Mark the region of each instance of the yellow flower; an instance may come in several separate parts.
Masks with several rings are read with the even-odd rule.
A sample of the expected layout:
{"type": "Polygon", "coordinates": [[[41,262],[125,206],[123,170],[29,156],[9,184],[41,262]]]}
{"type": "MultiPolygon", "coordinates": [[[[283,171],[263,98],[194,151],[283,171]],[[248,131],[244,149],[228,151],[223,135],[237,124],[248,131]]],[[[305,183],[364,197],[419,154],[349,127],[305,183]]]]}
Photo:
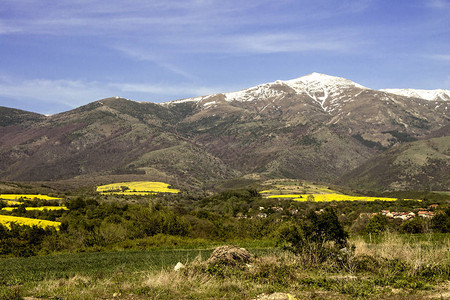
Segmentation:
{"type": "Polygon", "coordinates": [[[20,217],[10,216],[4,215],[0,215],[0,224],[4,225],[10,229],[11,227],[11,223],[16,223],[19,225],[24,225],[31,226],[35,225],[42,228],[53,227],[57,230],[59,230],[60,222],[49,221],[47,220],[36,219],[20,217]]]}
{"type": "Polygon", "coordinates": [[[98,186],[96,190],[104,194],[134,195],[148,195],[158,193],[179,193],[180,191],[176,189],[169,188],[169,184],[162,182],[141,181],[139,182],[127,182],[115,183],[106,185],[98,186]]]}

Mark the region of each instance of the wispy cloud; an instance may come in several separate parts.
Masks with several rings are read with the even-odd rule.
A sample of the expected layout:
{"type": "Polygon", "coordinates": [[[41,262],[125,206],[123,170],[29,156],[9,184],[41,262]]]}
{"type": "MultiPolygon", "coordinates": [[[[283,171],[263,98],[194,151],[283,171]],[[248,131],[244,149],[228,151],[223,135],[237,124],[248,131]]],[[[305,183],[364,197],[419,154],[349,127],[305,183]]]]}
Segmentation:
{"type": "Polygon", "coordinates": [[[102,85],[97,82],[88,82],[77,80],[55,80],[43,79],[21,80],[9,78],[6,81],[4,75],[0,83],[0,96],[16,99],[32,99],[47,102],[53,102],[65,105],[71,107],[76,107],[90,101],[93,101],[106,96],[112,91],[101,87],[102,85]]]}
{"type": "MultiPolygon", "coordinates": [[[[278,52],[344,49],[350,40],[341,35],[333,37],[327,33],[336,31],[336,27],[331,30],[327,27],[315,30],[313,35],[308,27],[309,22],[362,12],[370,5],[371,0],[352,1],[344,0],[338,4],[329,0],[303,1],[281,0],[276,3],[266,0],[257,1],[253,0],[246,1],[190,0],[180,1],[176,0],[160,2],[148,1],[133,1],[132,5],[127,2],[111,0],[107,5],[102,1],[88,1],[84,0],[79,3],[64,1],[44,9],[37,9],[33,15],[28,7],[9,0],[5,0],[17,16],[9,21],[8,33],[17,32],[30,34],[99,36],[103,39],[113,39],[107,42],[122,43],[124,39],[132,39],[142,46],[159,45],[173,52],[236,52],[240,50],[246,53],[271,53],[278,52]],[[331,3],[334,9],[329,10],[331,3]],[[274,9],[277,13],[271,13],[274,9]]],[[[183,76],[183,70],[177,70],[170,63],[156,59],[155,61],[183,76]]],[[[135,53],[127,48],[125,52],[132,56],[147,60],[148,54],[135,53]]]]}
{"type": "Polygon", "coordinates": [[[353,39],[353,34],[348,32],[333,32],[332,30],[326,33],[297,33],[293,32],[289,33],[280,32],[276,33],[261,33],[237,36],[233,36],[226,38],[228,51],[244,52],[251,53],[278,53],[293,52],[316,51],[314,50],[327,51],[348,50],[359,45],[358,39],[353,39]]]}
{"type": "Polygon", "coordinates": [[[166,95],[170,96],[191,95],[199,96],[217,93],[220,91],[218,88],[214,88],[198,86],[182,85],[163,85],[147,84],[125,83],[111,84],[122,92],[134,92],[152,94],[166,95]]]}
{"type": "Polygon", "coordinates": [[[42,79],[22,80],[2,75],[0,78],[0,97],[12,99],[29,99],[46,103],[55,103],[74,108],[96,100],[113,96],[120,96],[127,97],[138,94],[142,95],[137,99],[131,96],[134,100],[142,100],[156,98],[162,98],[172,100],[182,98],[206,95],[224,91],[219,87],[196,86],[188,84],[179,84],[173,85],[161,84],[131,83],[106,82],[75,80],[58,80],[42,79]]]}
{"type": "Polygon", "coordinates": [[[425,2],[428,7],[439,9],[446,9],[450,7],[450,2],[449,4],[448,0],[426,0],[426,2],[425,2]]]}
{"type": "Polygon", "coordinates": [[[424,55],[424,57],[435,60],[447,62],[450,62],[450,54],[435,54],[433,55],[424,55]]]}
{"type": "Polygon", "coordinates": [[[127,56],[140,61],[147,61],[152,62],[161,67],[173,73],[181,76],[187,79],[193,80],[198,78],[193,75],[183,70],[178,66],[169,62],[154,51],[150,50],[146,50],[140,49],[136,45],[130,46],[118,45],[120,46],[114,46],[112,47],[127,56]]]}

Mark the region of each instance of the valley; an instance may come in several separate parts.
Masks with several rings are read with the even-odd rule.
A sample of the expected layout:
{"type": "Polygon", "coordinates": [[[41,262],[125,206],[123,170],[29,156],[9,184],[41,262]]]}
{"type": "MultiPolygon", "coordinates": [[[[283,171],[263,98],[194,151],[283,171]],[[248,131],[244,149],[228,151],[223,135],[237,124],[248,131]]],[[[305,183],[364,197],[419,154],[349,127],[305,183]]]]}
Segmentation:
{"type": "Polygon", "coordinates": [[[21,299],[28,297],[47,299],[258,299],[280,292],[287,299],[333,299],[360,298],[383,299],[414,299],[447,297],[450,268],[448,257],[450,226],[450,135],[447,91],[428,92],[418,91],[374,90],[343,78],[313,73],[296,79],[262,84],[248,89],[162,103],[138,102],[118,97],[103,99],[59,114],[48,116],[7,108],[0,108],[0,266],[0,299],[21,299]],[[214,248],[223,245],[233,245],[250,250],[252,261],[245,264],[234,262],[213,263],[208,259],[214,248]],[[173,270],[178,261],[185,266],[180,271],[173,270]]]}

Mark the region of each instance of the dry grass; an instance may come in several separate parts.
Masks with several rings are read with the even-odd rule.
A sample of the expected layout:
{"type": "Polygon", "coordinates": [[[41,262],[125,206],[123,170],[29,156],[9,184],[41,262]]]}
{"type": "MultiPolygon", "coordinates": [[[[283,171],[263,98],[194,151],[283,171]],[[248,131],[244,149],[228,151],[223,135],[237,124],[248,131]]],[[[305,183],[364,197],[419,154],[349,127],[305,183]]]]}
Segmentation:
{"type": "Polygon", "coordinates": [[[118,269],[114,274],[103,277],[99,275],[85,276],[76,275],[72,277],[37,282],[25,290],[24,295],[47,299],[73,299],[77,300],[94,299],[256,299],[270,299],[270,296],[279,293],[289,294],[296,299],[347,299],[351,298],[368,299],[412,299],[435,298],[448,295],[448,278],[430,281],[411,270],[419,270],[423,267],[432,265],[449,266],[449,243],[448,239],[443,243],[430,240],[412,241],[407,242],[396,234],[386,234],[379,243],[365,243],[362,238],[355,240],[355,259],[369,256],[378,263],[380,270],[370,273],[347,269],[331,270],[326,265],[313,268],[306,266],[303,257],[287,252],[279,252],[258,257],[249,263],[245,263],[239,267],[222,264],[209,264],[206,258],[197,257],[194,261],[184,262],[187,267],[175,272],[172,266],[152,271],[131,272],[118,269]],[[406,270],[391,272],[388,264],[383,265],[383,262],[397,259],[410,265],[406,270]],[[412,288],[411,281],[415,281],[417,286],[412,288]]]}
{"type": "Polygon", "coordinates": [[[450,239],[448,238],[441,241],[433,241],[430,236],[424,240],[413,240],[408,241],[401,237],[400,235],[387,232],[382,237],[380,243],[367,243],[360,237],[354,241],[356,257],[365,255],[377,258],[385,258],[391,260],[396,259],[403,260],[409,263],[413,270],[418,270],[425,266],[442,266],[450,263],[450,239]]]}

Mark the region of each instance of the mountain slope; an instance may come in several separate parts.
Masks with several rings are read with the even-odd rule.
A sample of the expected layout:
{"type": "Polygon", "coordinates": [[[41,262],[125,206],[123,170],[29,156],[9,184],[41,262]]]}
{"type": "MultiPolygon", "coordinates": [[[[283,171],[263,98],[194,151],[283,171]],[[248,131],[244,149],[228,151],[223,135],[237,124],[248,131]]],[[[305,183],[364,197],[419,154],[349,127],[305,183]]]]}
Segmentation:
{"type": "Polygon", "coordinates": [[[434,138],[412,142],[395,147],[377,156],[363,164],[341,178],[340,183],[353,187],[377,190],[402,189],[429,190],[427,189],[440,190],[446,190],[450,189],[450,136],[444,136],[442,137],[434,138]]]}
{"type": "Polygon", "coordinates": [[[255,172],[273,176],[285,176],[309,179],[330,180],[335,179],[350,169],[355,168],[381,150],[385,150],[397,143],[416,139],[427,135],[430,131],[447,123],[449,119],[443,110],[438,110],[428,101],[420,99],[412,99],[369,89],[345,79],[314,73],[297,79],[269,83],[237,92],[218,94],[170,102],[163,105],[171,108],[182,103],[190,103],[196,107],[195,112],[179,124],[178,130],[191,137],[197,143],[241,172],[255,172]]]}
{"type": "Polygon", "coordinates": [[[40,114],[29,112],[17,109],[9,108],[0,106],[0,126],[4,127],[5,126],[22,125],[26,125],[34,122],[43,121],[46,117],[40,114]]]}
{"type": "Polygon", "coordinates": [[[450,91],[441,89],[433,90],[408,89],[383,89],[379,91],[382,91],[398,95],[405,96],[411,98],[418,98],[427,100],[432,101],[450,101],[450,91]]]}
{"type": "Polygon", "coordinates": [[[223,93],[157,104],[136,102],[116,97],[100,100],[70,111],[47,117],[39,115],[11,110],[0,111],[10,120],[0,125],[0,180],[56,180],[74,178],[107,178],[112,181],[116,178],[162,179],[173,183],[199,186],[253,173],[268,177],[285,177],[334,182],[350,170],[355,169],[388,149],[392,150],[402,143],[423,139],[434,133],[441,137],[447,135],[445,129],[450,120],[445,100],[432,101],[373,90],[343,78],[314,73],[293,80],[272,82],[236,92],[223,93]]]}
{"type": "MultiPolygon", "coordinates": [[[[146,174],[145,170],[132,163],[146,154],[171,148],[186,142],[183,138],[167,129],[174,120],[174,113],[159,105],[151,103],[139,103],[123,99],[115,99],[111,98],[98,101],[65,113],[58,114],[40,122],[35,126],[24,128],[20,131],[9,131],[10,127],[2,128],[7,132],[0,137],[1,170],[0,175],[3,179],[12,180],[54,180],[70,178],[81,176],[91,176],[129,174],[136,174],[151,177],[155,174],[146,174]]],[[[227,170],[219,160],[213,165],[207,165],[211,168],[210,176],[214,177],[215,172],[213,166],[221,170],[219,177],[224,173],[226,178],[227,170]]],[[[153,177],[163,176],[170,178],[172,174],[165,174],[163,170],[153,177]]],[[[202,153],[202,149],[195,149],[194,153],[202,153]]],[[[201,158],[197,162],[202,165],[201,158]]],[[[198,172],[190,175],[194,177],[198,172]]],[[[229,175],[234,174],[231,170],[229,175]]]]}

